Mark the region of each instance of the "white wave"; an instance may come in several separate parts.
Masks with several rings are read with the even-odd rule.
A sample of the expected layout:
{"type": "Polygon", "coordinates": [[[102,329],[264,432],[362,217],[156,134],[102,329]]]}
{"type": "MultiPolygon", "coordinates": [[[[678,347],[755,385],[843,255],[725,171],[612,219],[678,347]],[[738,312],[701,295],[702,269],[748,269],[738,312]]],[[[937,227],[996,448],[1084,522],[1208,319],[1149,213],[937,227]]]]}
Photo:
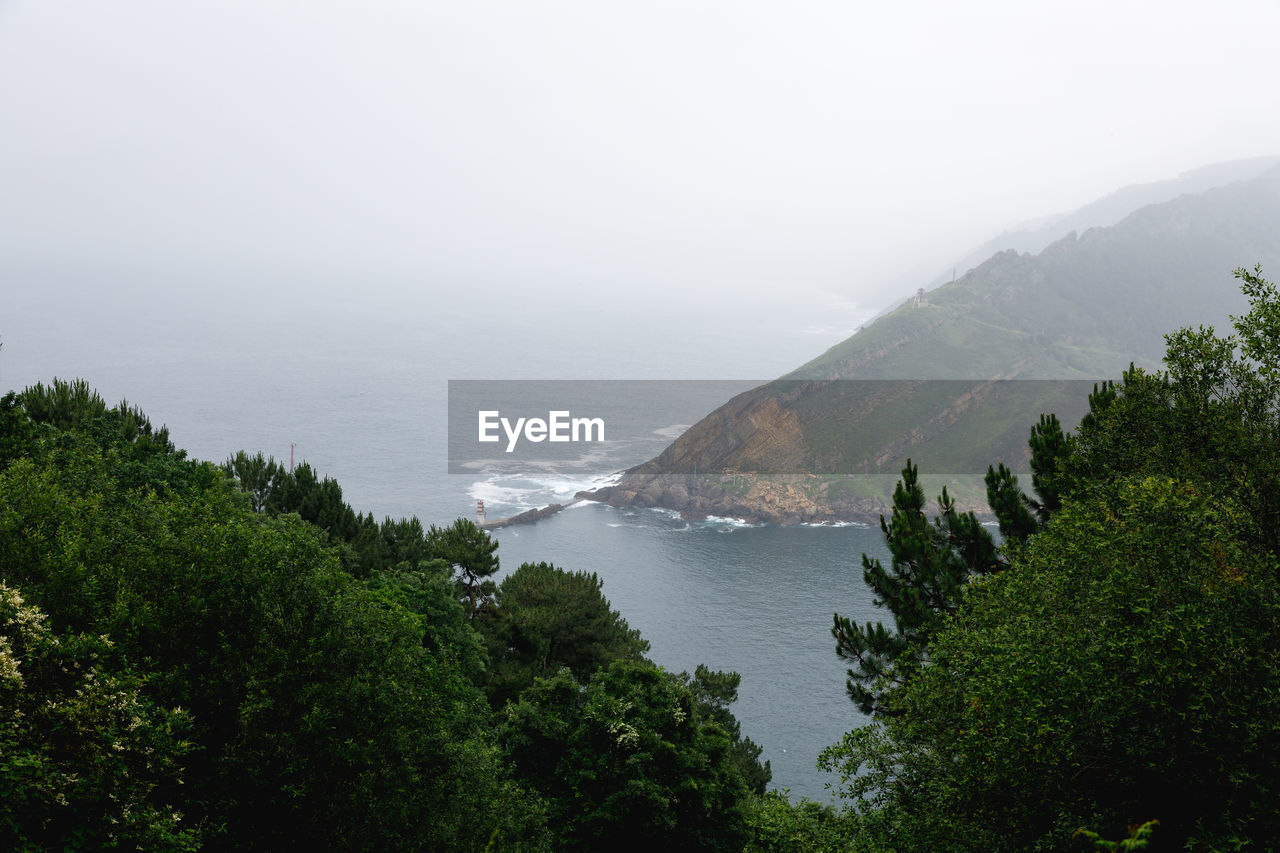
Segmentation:
{"type": "Polygon", "coordinates": [[[484,501],[489,518],[496,518],[546,506],[555,503],[565,504],[573,501],[578,492],[598,489],[616,483],[623,472],[578,476],[559,470],[550,469],[521,472],[497,473],[471,483],[467,492],[472,499],[484,501]]]}
{"type": "Polygon", "coordinates": [[[530,477],[529,481],[551,496],[564,500],[572,500],[578,492],[595,490],[606,486],[615,484],[621,477],[621,471],[605,475],[600,475],[584,478],[567,477],[562,474],[556,476],[540,477],[530,477]]]}
{"type": "Polygon", "coordinates": [[[689,429],[691,425],[687,424],[677,424],[653,430],[653,434],[660,436],[664,438],[673,439],[677,438],[684,432],[689,429]]]}
{"type": "Polygon", "coordinates": [[[606,475],[602,475],[592,480],[590,488],[595,489],[615,485],[620,482],[625,472],[621,470],[606,475]]]}
{"type": "Polygon", "coordinates": [[[522,486],[512,483],[503,483],[495,479],[473,482],[467,493],[474,499],[484,501],[488,512],[492,515],[497,508],[517,508],[517,512],[537,506],[537,496],[543,491],[535,486],[522,486]]]}
{"type": "Polygon", "coordinates": [[[764,526],[764,524],[748,522],[742,519],[709,515],[705,520],[707,524],[713,524],[738,528],[751,528],[764,526]]]}
{"type": "Polygon", "coordinates": [[[799,526],[809,528],[842,528],[846,527],[865,528],[870,529],[872,525],[864,522],[850,521],[827,521],[823,522],[815,522],[803,523],[799,526]]]}
{"type": "Polygon", "coordinates": [[[552,496],[568,499],[572,499],[576,493],[589,487],[589,481],[580,479],[571,479],[560,477],[530,480],[542,491],[552,496]]]}

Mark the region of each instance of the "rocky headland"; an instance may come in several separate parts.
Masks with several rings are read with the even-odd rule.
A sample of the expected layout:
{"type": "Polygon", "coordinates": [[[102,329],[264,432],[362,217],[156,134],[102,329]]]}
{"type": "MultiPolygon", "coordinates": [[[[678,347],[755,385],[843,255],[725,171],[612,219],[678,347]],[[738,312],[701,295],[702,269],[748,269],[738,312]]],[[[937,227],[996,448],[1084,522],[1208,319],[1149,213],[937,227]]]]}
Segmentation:
{"type": "Polygon", "coordinates": [[[1026,471],[1028,429],[1044,413],[1055,413],[1068,429],[1085,413],[1093,382],[1118,378],[1131,364],[1158,370],[1166,331],[1210,319],[1220,326],[1245,307],[1230,271],[1242,265],[1280,266],[1280,233],[1261,224],[1280,220],[1280,167],[1259,176],[1140,208],[1113,225],[1068,234],[1034,255],[1001,250],[957,279],[907,301],[788,376],[736,396],[692,426],[657,457],[624,473],[617,484],[577,496],[621,507],[663,507],[691,517],[724,516],[783,525],[845,521],[874,521],[890,508],[894,483],[908,458],[917,465],[931,498],[946,484],[962,509],[987,512],[980,476],[996,461],[1026,471]]]}

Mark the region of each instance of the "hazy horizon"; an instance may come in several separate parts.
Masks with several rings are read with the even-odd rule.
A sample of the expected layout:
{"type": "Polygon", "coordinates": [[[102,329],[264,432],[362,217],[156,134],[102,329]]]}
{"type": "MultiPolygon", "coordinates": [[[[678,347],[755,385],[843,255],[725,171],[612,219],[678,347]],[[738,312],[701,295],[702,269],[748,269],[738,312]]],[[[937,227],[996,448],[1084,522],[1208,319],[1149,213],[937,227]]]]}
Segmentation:
{"type": "Polygon", "coordinates": [[[1008,226],[1082,206],[1125,185],[1167,179],[1203,164],[1280,153],[1280,120],[1257,97],[1271,74],[1269,40],[1280,11],[1266,3],[1227,3],[1208,17],[1166,5],[1156,17],[1139,3],[939,5],[867,11],[839,4],[587,4],[435,3],[181,4],[136,0],[106,6],[13,0],[0,7],[0,250],[10,264],[120,271],[169,289],[179,304],[187,280],[198,308],[202,277],[284,292],[312,288],[325,299],[357,284],[365,293],[447,304],[479,299],[512,316],[538,316],[589,303],[629,324],[689,305],[702,310],[728,300],[767,313],[793,292],[819,306],[834,298],[874,312],[1008,226]]]}

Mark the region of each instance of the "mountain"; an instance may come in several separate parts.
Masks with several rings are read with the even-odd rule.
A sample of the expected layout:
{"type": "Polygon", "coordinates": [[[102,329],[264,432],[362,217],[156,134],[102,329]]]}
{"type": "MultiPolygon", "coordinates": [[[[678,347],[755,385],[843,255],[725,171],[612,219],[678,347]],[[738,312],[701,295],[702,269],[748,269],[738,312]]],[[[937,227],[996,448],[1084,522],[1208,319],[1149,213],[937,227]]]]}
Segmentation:
{"type": "Polygon", "coordinates": [[[1189,170],[1172,179],[1125,186],[1106,196],[1073,211],[1047,216],[1009,229],[973,250],[942,275],[934,279],[930,286],[936,286],[953,279],[954,269],[967,270],[999,251],[1013,249],[1022,253],[1037,253],[1073,231],[1082,232],[1091,228],[1111,226],[1143,207],[1166,202],[1186,194],[1197,194],[1232,183],[1250,180],[1261,175],[1280,164],[1280,156],[1265,156],[1218,163],[1189,170]]]}
{"type": "Polygon", "coordinates": [[[695,516],[724,515],[777,523],[866,520],[885,510],[893,480],[908,457],[920,464],[922,471],[950,477],[967,507],[986,509],[973,478],[994,461],[1023,466],[1028,428],[1041,412],[1054,411],[1069,425],[1082,414],[1092,380],[1117,377],[1130,363],[1158,367],[1166,333],[1184,325],[1223,324],[1246,307],[1230,271],[1240,266],[1280,267],[1280,165],[1253,177],[1137,209],[1113,225],[1069,233],[1033,255],[1001,250],[957,279],[900,306],[786,376],[735,397],[691,427],[658,457],[626,472],[617,485],[584,495],[620,506],[662,506],[695,516]]]}

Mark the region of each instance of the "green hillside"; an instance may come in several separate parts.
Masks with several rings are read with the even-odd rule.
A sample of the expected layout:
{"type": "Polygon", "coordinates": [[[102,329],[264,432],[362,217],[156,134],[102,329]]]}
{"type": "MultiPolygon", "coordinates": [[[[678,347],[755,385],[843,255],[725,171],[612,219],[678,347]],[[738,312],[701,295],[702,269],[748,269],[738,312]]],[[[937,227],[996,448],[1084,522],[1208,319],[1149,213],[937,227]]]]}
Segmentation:
{"type": "Polygon", "coordinates": [[[1113,375],[1131,361],[1158,364],[1165,331],[1212,318],[1218,326],[1245,305],[1229,274],[1236,266],[1261,262],[1266,266],[1280,258],[1280,168],[1256,178],[1142,208],[1115,225],[1066,236],[1036,255],[1001,251],[955,280],[926,293],[927,304],[917,308],[911,300],[790,374],[796,378],[1061,378],[1113,375]]]}
{"type": "Polygon", "coordinates": [[[830,498],[866,490],[806,482],[803,478],[894,474],[909,456],[934,473],[979,473],[991,461],[1023,462],[1028,426],[1043,412],[1056,412],[1070,426],[1085,395],[1059,382],[1028,382],[1024,380],[1096,380],[1116,377],[1131,364],[1158,368],[1167,331],[1208,321],[1221,328],[1246,306],[1230,272],[1241,265],[1280,266],[1280,170],[1278,166],[1254,178],[1141,208],[1114,225],[1067,235],[1035,255],[1003,250],[955,280],[907,302],[783,378],[735,398],[688,430],[657,458],[631,471],[618,485],[595,496],[622,505],[660,505],[695,513],[746,515],[783,523],[872,515],[865,501],[854,505],[830,498]],[[783,498],[766,489],[771,508],[762,507],[740,483],[746,474],[800,477],[783,498]],[[691,473],[733,472],[737,488],[691,473]],[[974,380],[970,382],[922,382],[914,380],[974,380]]]}

